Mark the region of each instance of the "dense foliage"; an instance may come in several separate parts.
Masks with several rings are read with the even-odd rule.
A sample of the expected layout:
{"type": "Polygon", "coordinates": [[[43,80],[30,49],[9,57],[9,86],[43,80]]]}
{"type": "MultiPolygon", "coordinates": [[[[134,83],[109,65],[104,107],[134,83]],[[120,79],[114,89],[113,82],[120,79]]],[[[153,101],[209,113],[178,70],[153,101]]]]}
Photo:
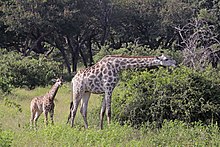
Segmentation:
{"type": "Polygon", "coordinates": [[[177,119],[182,121],[187,122],[201,121],[205,123],[218,122],[219,124],[220,118],[220,113],[219,109],[220,105],[220,79],[218,72],[208,69],[203,72],[198,72],[185,67],[169,70],[161,68],[156,70],[147,71],[125,72],[122,73],[122,81],[116,89],[113,98],[113,108],[115,115],[116,119],[122,123],[126,121],[130,122],[132,125],[137,126],[141,125],[143,123],[154,122],[158,127],[165,119],[169,120],[173,120],[177,119]]]}
{"type": "MultiPolygon", "coordinates": [[[[19,51],[25,56],[32,53],[48,55],[55,50],[59,50],[59,57],[63,58],[63,62],[69,74],[77,70],[77,63],[81,61],[86,66],[94,64],[93,55],[100,51],[103,45],[107,45],[111,48],[118,49],[130,42],[152,49],[164,48],[173,49],[183,49],[182,43],[182,39],[175,28],[177,27],[181,28],[194,19],[204,20],[209,25],[215,28],[213,33],[219,36],[220,21],[219,17],[220,4],[218,0],[201,0],[197,1],[189,0],[144,0],[140,1],[132,0],[80,0],[76,1],[72,0],[66,0],[54,1],[48,0],[38,1],[32,0],[26,1],[8,0],[0,1],[0,31],[2,35],[0,39],[0,47],[9,49],[7,51],[15,50],[19,51]]],[[[182,37],[190,38],[187,35],[182,37]]],[[[194,32],[191,29],[189,33],[194,32]]]]}
{"type": "Polygon", "coordinates": [[[7,147],[11,146],[13,139],[13,132],[9,131],[4,131],[1,129],[1,125],[0,128],[0,146],[3,147],[7,147]]]}
{"type": "Polygon", "coordinates": [[[99,52],[95,55],[92,57],[94,57],[94,61],[97,62],[102,58],[107,55],[118,55],[139,56],[158,56],[162,54],[160,53],[164,53],[166,56],[170,56],[178,62],[176,63],[180,63],[182,59],[181,58],[181,52],[177,51],[169,50],[171,49],[166,49],[158,48],[157,50],[153,50],[145,46],[142,46],[136,45],[132,43],[128,43],[127,46],[124,46],[124,45],[119,49],[114,49],[110,48],[107,46],[103,46],[99,52]]]}
{"type": "Polygon", "coordinates": [[[47,60],[40,57],[37,57],[40,59],[36,59],[32,57],[22,57],[22,55],[18,53],[14,52],[6,53],[1,51],[0,56],[1,54],[0,63],[0,89],[4,92],[10,92],[11,88],[14,87],[24,87],[33,88],[36,86],[44,86],[50,83],[52,79],[57,77],[55,76],[60,76],[61,71],[62,71],[59,63],[53,61],[53,62],[47,60]]]}

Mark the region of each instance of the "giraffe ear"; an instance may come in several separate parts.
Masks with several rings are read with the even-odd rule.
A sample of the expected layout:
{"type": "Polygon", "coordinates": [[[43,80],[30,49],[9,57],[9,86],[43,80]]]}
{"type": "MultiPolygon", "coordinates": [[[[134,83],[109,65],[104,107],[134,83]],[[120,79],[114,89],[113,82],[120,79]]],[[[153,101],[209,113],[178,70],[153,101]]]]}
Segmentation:
{"type": "Polygon", "coordinates": [[[159,56],[159,59],[164,60],[167,58],[162,52],[161,56],[159,56]]]}
{"type": "Polygon", "coordinates": [[[51,79],[52,82],[56,82],[56,79],[51,79]]]}
{"type": "Polygon", "coordinates": [[[165,57],[164,53],[162,53],[160,57],[165,57]]]}
{"type": "Polygon", "coordinates": [[[64,82],[63,76],[59,76],[61,77],[59,79],[62,81],[60,82],[64,82]]]}

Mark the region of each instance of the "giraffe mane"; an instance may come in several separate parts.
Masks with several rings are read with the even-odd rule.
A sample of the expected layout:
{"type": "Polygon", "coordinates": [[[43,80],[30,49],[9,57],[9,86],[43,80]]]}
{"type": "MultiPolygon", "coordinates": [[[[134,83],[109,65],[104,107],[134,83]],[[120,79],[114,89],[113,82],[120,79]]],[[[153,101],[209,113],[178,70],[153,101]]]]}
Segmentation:
{"type": "Polygon", "coordinates": [[[119,58],[117,57],[126,58],[155,58],[157,56],[134,56],[120,55],[107,55],[107,57],[115,57],[119,58]]]}

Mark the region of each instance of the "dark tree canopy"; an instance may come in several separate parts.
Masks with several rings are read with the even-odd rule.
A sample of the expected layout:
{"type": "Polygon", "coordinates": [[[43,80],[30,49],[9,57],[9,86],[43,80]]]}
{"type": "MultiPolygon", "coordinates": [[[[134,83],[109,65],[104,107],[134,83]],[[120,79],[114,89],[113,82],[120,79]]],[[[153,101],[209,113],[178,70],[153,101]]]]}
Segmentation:
{"type": "Polygon", "coordinates": [[[93,57],[103,46],[109,46],[109,48],[118,49],[130,43],[137,44],[141,46],[146,46],[151,49],[166,48],[172,50],[182,49],[175,44],[181,43],[181,38],[175,28],[176,27],[182,28],[194,18],[203,20],[214,26],[217,34],[219,34],[220,20],[220,4],[218,0],[209,1],[209,0],[196,1],[190,0],[116,0],[80,0],[76,1],[72,0],[31,0],[27,1],[17,0],[2,0],[0,3],[0,31],[1,35],[0,42],[0,47],[5,48],[9,51],[15,50],[21,53],[25,56],[42,55],[48,57],[52,54],[53,60],[61,61],[65,66],[69,74],[76,71],[78,62],[82,62],[84,66],[88,66],[94,64],[93,57]]]}

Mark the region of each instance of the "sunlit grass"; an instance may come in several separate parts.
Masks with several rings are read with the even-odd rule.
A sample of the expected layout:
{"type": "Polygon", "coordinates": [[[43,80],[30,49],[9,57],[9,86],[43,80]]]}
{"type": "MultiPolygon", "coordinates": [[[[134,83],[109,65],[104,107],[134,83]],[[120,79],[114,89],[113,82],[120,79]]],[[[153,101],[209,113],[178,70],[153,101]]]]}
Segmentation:
{"type": "MultiPolygon", "coordinates": [[[[1,109],[0,112],[1,119],[2,118],[0,122],[1,123],[3,128],[17,128],[18,126],[22,128],[23,127],[29,124],[30,114],[30,103],[32,99],[36,96],[40,96],[45,94],[50,90],[51,86],[46,86],[48,87],[39,87],[33,90],[21,89],[17,88],[12,91],[12,94],[6,96],[4,97],[20,105],[22,112],[18,112],[17,108],[13,106],[9,107],[5,105],[4,101],[3,100],[0,104],[1,109]]],[[[69,112],[70,98],[71,96],[70,91],[71,91],[69,83],[66,83],[59,89],[57,94],[55,98],[55,110],[54,119],[55,123],[59,123],[64,124],[66,123],[69,112]]],[[[101,103],[102,99],[99,95],[91,95],[89,102],[88,111],[88,122],[90,126],[97,126],[98,125],[99,111],[101,107],[101,103]]],[[[78,111],[76,118],[75,123],[77,125],[83,126],[84,124],[83,120],[80,113],[79,114],[80,105],[78,111]]],[[[44,116],[42,114],[38,120],[39,124],[39,125],[43,125],[43,120],[44,116]]]]}

